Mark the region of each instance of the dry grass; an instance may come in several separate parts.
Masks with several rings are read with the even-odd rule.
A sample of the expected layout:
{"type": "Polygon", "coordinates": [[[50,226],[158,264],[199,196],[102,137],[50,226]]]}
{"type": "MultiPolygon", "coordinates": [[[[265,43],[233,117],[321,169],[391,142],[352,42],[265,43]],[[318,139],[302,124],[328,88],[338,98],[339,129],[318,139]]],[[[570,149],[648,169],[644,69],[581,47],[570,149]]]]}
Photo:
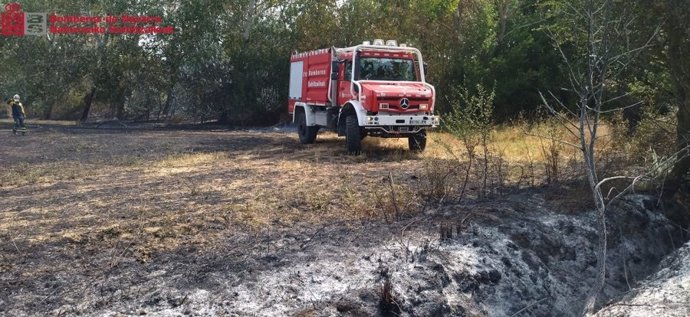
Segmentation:
{"type": "MultiPolygon", "coordinates": [[[[422,210],[429,200],[448,199],[457,194],[462,180],[463,153],[459,143],[446,134],[431,132],[427,151],[422,154],[410,153],[405,139],[365,138],[363,155],[356,157],[345,155],[343,140],[332,133],[321,133],[315,145],[301,146],[294,133],[273,132],[113,131],[61,129],[37,129],[27,136],[8,138],[0,144],[0,193],[4,200],[0,211],[0,237],[10,237],[23,248],[39,244],[87,244],[107,246],[125,242],[140,250],[141,259],[145,261],[149,252],[169,249],[188,244],[211,245],[238,230],[258,232],[272,228],[300,225],[315,226],[341,221],[393,220],[397,217],[422,210]]],[[[545,140],[525,134],[522,127],[501,127],[494,131],[491,146],[492,188],[510,185],[541,184],[544,180],[545,140]]],[[[564,166],[576,158],[575,153],[564,148],[560,160],[564,166]]],[[[531,133],[541,133],[538,126],[531,133]]]]}
{"type": "Polygon", "coordinates": [[[122,241],[150,251],[174,248],[182,244],[207,245],[237,230],[259,231],[273,226],[288,227],[297,224],[317,225],[335,221],[387,218],[396,208],[399,213],[410,212],[418,207],[412,177],[422,160],[394,142],[365,142],[365,156],[353,157],[345,155],[341,140],[330,134],[321,135],[317,146],[301,146],[293,134],[262,132],[198,132],[182,131],[160,132],[151,131],[102,133],[96,130],[36,130],[28,136],[11,138],[0,145],[3,156],[0,162],[0,191],[4,200],[0,212],[0,236],[13,238],[23,249],[33,245],[75,243],[107,246],[122,241]],[[394,187],[397,208],[393,206],[388,174],[394,170],[394,187]]]}

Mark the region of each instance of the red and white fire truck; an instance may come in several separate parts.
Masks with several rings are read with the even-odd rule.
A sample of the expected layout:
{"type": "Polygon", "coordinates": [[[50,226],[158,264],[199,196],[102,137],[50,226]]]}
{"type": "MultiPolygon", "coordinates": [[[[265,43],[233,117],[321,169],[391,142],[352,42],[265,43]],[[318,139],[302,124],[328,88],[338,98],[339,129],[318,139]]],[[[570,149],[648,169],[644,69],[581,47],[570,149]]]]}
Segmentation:
{"type": "Polygon", "coordinates": [[[338,135],[346,137],[347,151],[351,154],[359,154],[361,150],[361,142],[364,137],[369,136],[392,138],[408,138],[409,148],[413,151],[423,151],[426,146],[426,129],[439,126],[439,117],[434,115],[434,106],[436,99],[434,87],[425,82],[424,62],[420,50],[392,41],[375,40],[373,43],[366,41],[360,45],[346,48],[329,48],[293,54],[291,60],[288,110],[297,126],[300,142],[304,144],[314,143],[318,132],[321,128],[337,131],[338,135]]]}

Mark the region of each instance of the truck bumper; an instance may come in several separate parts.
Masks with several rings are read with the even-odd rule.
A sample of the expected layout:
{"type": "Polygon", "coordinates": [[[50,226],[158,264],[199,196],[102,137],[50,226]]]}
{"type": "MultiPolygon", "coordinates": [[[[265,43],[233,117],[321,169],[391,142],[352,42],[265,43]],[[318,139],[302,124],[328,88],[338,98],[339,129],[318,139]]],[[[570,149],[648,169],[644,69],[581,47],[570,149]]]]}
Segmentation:
{"type": "Polygon", "coordinates": [[[433,115],[398,115],[394,116],[388,115],[376,115],[372,116],[366,116],[364,119],[364,123],[360,125],[366,130],[368,134],[386,137],[401,137],[399,136],[419,133],[422,129],[434,128],[438,127],[440,123],[440,117],[433,115]]]}

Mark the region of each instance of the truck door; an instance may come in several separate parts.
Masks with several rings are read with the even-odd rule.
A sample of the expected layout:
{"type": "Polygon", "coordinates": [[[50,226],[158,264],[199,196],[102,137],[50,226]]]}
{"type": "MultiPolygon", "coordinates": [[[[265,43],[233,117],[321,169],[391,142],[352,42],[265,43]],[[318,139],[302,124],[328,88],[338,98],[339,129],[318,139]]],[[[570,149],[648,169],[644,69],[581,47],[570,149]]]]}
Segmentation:
{"type": "Polygon", "coordinates": [[[350,91],[351,84],[352,78],[352,60],[348,60],[343,63],[343,68],[341,72],[340,80],[338,80],[337,101],[338,105],[343,105],[348,101],[354,99],[350,91]]]}

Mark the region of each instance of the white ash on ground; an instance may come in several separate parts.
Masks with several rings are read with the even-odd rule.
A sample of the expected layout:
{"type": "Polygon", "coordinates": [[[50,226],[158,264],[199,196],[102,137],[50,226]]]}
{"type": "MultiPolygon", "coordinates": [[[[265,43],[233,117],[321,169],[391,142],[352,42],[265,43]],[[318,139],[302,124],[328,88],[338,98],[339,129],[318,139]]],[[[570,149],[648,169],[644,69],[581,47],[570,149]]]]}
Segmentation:
{"type": "Polygon", "coordinates": [[[657,272],[642,282],[640,286],[628,294],[621,300],[612,302],[603,308],[593,316],[598,317],[635,317],[656,316],[677,317],[690,316],[690,242],[662,261],[657,272]]]}
{"type": "MultiPolygon", "coordinates": [[[[468,203],[449,206],[392,224],[374,223],[327,226],[323,228],[305,228],[273,232],[263,239],[239,234],[214,253],[186,250],[155,256],[150,263],[127,262],[119,265],[106,277],[62,277],[75,291],[57,308],[48,313],[54,315],[121,316],[126,315],[173,316],[490,316],[578,316],[582,310],[583,301],[595,278],[595,212],[572,214],[557,212],[542,199],[539,192],[517,194],[497,201],[468,203]]],[[[675,243],[680,243],[683,235],[659,213],[645,208],[645,196],[632,196],[616,205],[609,215],[609,273],[602,301],[621,296],[654,271],[659,260],[672,251],[675,243]]],[[[15,307],[8,315],[32,315],[30,310],[15,307]]],[[[687,287],[687,274],[679,284],[687,287]]]]}

